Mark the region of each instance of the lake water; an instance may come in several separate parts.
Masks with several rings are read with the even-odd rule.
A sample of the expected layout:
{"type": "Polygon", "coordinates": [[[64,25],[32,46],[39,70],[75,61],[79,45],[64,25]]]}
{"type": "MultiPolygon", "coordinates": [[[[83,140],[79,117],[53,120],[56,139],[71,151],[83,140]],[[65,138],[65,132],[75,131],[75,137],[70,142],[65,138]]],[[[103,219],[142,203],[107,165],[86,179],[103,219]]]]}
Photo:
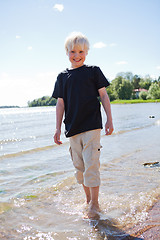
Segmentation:
{"type": "Polygon", "coordinates": [[[76,183],[74,176],[74,171],[68,150],[70,145],[67,138],[62,134],[63,145],[59,146],[55,145],[53,141],[53,135],[55,127],[55,107],[7,109],[0,109],[0,239],[21,240],[43,240],[60,240],[67,239],[71,240],[84,239],[126,239],[128,229],[134,225],[143,222],[147,217],[147,211],[156,201],[160,194],[160,164],[143,166],[144,163],[160,162],[160,103],[145,103],[147,104],[117,105],[112,105],[112,111],[114,127],[114,133],[110,136],[105,136],[102,129],[102,134],[101,143],[103,147],[101,153],[101,176],[100,199],[101,215],[99,221],[91,221],[82,219],[85,210],[84,203],[85,197],[81,186],[76,183]]]}

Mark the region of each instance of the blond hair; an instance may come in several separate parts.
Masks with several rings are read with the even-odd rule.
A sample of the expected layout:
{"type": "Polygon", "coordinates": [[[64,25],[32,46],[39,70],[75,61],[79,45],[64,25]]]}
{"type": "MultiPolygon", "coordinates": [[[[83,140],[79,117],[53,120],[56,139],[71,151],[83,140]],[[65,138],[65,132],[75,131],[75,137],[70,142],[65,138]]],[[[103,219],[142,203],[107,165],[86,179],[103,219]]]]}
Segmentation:
{"type": "Polygon", "coordinates": [[[65,47],[66,53],[67,53],[73,49],[75,45],[82,48],[82,49],[87,51],[88,53],[89,47],[89,42],[86,36],[79,32],[74,32],[72,33],[66,38],[65,43],[65,47]]]}

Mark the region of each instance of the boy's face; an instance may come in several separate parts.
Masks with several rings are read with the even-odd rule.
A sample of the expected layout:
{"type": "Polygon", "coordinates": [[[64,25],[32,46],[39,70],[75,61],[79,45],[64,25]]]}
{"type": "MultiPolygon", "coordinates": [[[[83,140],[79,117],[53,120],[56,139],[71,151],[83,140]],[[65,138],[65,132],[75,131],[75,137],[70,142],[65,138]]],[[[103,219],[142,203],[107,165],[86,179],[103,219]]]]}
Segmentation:
{"type": "Polygon", "coordinates": [[[69,51],[68,52],[69,59],[71,63],[71,67],[73,68],[77,68],[83,66],[87,53],[87,51],[83,49],[79,46],[77,46],[75,45],[73,49],[69,51]]]}

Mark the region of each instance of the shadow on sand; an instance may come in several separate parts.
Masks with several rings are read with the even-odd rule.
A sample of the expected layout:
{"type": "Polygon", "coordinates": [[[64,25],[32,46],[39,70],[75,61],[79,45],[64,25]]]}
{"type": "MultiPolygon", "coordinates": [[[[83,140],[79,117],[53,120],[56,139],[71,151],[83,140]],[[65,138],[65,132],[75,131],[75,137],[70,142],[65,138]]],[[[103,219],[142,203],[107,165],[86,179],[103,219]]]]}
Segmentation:
{"type": "Polygon", "coordinates": [[[141,238],[139,238],[135,236],[130,235],[117,227],[116,228],[116,224],[114,222],[107,219],[105,220],[90,220],[90,224],[99,236],[98,237],[99,240],[144,240],[141,238]]]}

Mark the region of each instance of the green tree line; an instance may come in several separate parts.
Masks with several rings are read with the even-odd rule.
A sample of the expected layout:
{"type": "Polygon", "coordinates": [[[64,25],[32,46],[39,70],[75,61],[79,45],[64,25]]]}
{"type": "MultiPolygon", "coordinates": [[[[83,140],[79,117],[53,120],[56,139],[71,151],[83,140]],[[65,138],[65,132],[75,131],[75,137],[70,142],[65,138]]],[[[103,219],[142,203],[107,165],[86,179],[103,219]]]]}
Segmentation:
{"type": "Polygon", "coordinates": [[[135,99],[137,98],[145,100],[150,99],[160,99],[160,77],[157,79],[153,79],[148,75],[144,77],[142,77],[138,75],[134,75],[130,72],[120,72],[122,73],[118,73],[115,79],[113,79],[110,85],[107,89],[107,92],[109,96],[111,101],[118,100],[126,100],[135,99]],[[136,94],[135,88],[140,90],[139,94],[136,94]]]}
{"type": "MultiPolygon", "coordinates": [[[[118,100],[126,100],[135,99],[137,98],[145,100],[152,99],[160,99],[160,77],[157,79],[153,79],[148,75],[147,74],[144,78],[138,75],[133,75],[132,72],[121,72],[116,75],[115,79],[112,80],[109,87],[107,87],[107,92],[111,101],[118,100]],[[140,91],[137,95],[135,89],[147,90],[145,91],[140,91]]],[[[29,107],[44,106],[55,106],[57,101],[57,100],[48,96],[43,96],[42,98],[34,99],[33,101],[29,101],[28,104],[29,107]]]]}
{"type": "Polygon", "coordinates": [[[55,106],[57,101],[57,100],[48,96],[43,96],[42,98],[34,99],[33,101],[29,101],[28,104],[29,107],[45,106],[55,106]]]}

